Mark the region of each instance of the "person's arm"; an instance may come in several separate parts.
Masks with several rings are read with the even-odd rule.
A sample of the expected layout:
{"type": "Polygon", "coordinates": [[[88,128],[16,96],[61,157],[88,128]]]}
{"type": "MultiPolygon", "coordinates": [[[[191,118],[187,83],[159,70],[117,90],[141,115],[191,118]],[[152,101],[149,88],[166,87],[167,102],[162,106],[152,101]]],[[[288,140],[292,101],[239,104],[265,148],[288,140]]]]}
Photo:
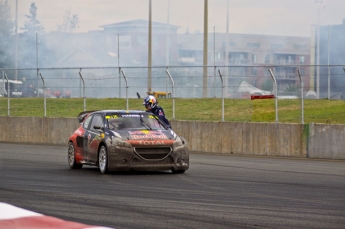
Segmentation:
{"type": "Polygon", "coordinates": [[[172,128],[170,123],[169,121],[165,116],[165,114],[163,108],[161,108],[161,107],[157,109],[157,114],[161,120],[165,122],[169,128],[172,128]]]}

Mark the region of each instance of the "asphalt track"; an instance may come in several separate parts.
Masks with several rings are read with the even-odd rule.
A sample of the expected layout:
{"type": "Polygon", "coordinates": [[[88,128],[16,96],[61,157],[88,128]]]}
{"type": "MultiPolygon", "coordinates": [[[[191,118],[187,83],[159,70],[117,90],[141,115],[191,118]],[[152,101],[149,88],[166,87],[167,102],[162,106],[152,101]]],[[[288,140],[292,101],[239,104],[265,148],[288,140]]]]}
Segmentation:
{"type": "Polygon", "coordinates": [[[67,146],[23,145],[0,143],[0,201],[43,214],[81,223],[111,227],[119,229],[126,228],[170,228],[174,229],[181,228],[301,228],[345,228],[345,161],[283,158],[226,156],[190,154],[190,169],[183,174],[173,174],[169,172],[131,172],[102,175],[97,168],[84,166],[82,170],[70,170],[67,164],[67,146]]]}

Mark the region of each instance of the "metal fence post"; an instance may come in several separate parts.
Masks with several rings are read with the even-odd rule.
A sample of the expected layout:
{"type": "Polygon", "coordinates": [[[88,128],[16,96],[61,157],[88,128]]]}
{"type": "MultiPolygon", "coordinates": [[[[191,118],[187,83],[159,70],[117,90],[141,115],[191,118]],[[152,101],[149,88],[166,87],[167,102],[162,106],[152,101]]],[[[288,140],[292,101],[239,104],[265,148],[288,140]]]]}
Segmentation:
{"type": "Polygon", "coordinates": [[[298,75],[300,80],[301,88],[301,123],[304,124],[304,100],[303,93],[304,87],[304,83],[302,79],[300,69],[298,69],[298,75]]]}
{"type": "MultiPolygon", "coordinates": [[[[6,78],[7,84],[8,85],[7,90],[8,104],[8,116],[10,116],[10,85],[8,79],[8,78],[5,72],[3,70],[3,78],[6,78]]],[[[4,87],[5,89],[5,85],[4,83],[4,87]]]]}
{"type": "Polygon", "coordinates": [[[43,84],[43,89],[44,103],[44,117],[46,117],[46,99],[45,84],[44,79],[41,73],[39,73],[40,76],[42,80],[43,84]]]}
{"type": "Polygon", "coordinates": [[[175,117],[175,103],[174,88],[174,83],[173,79],[170,74],[167,68],[166,72],[172,83],[172,95],[171,95],[173,103],[172,107],[172,111],[173,115],[172,118],[174,121],[175,117]]]}
{"type": "Polygon", "coordinates": [[[0,94],[1,96],[5,96],[5,90],[6,92],[5,83],[5,73],[4,70],[2,75],[3,75],[2,83],[1,87],[2,87],[1,91],[4,93],[0,94]]]}
{"type": "Polygon", "coordinates": [[[276,78],[275,78],[273,73],[271,69],[268,70],[273,80],[273,84],[275,93],[275,107],[276,119],[276,123],[278,123],[278,103],[277,99],[278,101],[277,89],[277,85],[276,78]]]}
{"type": "Polygon", "coordinates": [[[222,87],[222,122],[224,122],[224,84],[222,75],[220,69],[218,69],[219,74],[221,79],[222,87]]]}
{"type": "Polygon", "coordinates": [[[120,74],[122,70],[121,71],[121,67],[119,67],[118,70],[119,84],[119,98],[121,98],[121,74],[120,74]]]}
{"type": "Polygon", "coordinates": [[[121,72],[125,80],[126,86],[126,108],[128,111],[128,84],[127,79],[123,70],[121,70],[121,72]]]}
{"type": "Polygon", "coordinates": [[[85,88],[85,82],[82,75],[81,70],[81,68],[79,74],[79,75],[82,81],[83,85],[83,91],[84,105],[84,111],[86,111],[86,103],[85,88]]]}

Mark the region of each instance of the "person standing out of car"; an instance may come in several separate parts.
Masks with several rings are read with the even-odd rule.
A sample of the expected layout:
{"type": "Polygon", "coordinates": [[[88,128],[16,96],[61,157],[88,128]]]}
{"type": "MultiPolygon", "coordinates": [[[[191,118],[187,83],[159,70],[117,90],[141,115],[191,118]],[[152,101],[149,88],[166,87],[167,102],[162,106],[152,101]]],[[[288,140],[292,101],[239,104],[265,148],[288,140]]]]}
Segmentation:
{"type": "Polygon", "coordinates": [[[162,107],[158,106],[158,102],[154,96],[150,95],[144,99],[143,104],[145,107],[147,112],[151,112],[156,115],[170,128],[171,128],[171,125],[169,121],[165,116],[165,115],[164,111],[162,107]]]}

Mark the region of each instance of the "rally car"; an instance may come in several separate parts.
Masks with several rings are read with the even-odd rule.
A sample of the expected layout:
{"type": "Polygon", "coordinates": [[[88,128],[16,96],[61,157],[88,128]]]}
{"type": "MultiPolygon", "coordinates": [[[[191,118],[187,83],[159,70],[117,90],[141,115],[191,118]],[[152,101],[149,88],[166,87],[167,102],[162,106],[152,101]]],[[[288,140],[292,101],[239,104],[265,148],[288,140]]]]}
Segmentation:
{"type": "Polygon", "coordinates": [[[186,140],[178,135],[156,116],[151,113],[137,110],[100,110],[98,111],[89,111],[81,112],[78,116],[80,126],[70,137],[68,141],[68,163],[70,168],[75,169],[80,169],[84,165],[98,166],[101,173],[106,173],[110,171],[129,171],[134,170],[149,171],[170,170],[174,173],[184,173],[189,167],[189,152],[186,140]]]}

